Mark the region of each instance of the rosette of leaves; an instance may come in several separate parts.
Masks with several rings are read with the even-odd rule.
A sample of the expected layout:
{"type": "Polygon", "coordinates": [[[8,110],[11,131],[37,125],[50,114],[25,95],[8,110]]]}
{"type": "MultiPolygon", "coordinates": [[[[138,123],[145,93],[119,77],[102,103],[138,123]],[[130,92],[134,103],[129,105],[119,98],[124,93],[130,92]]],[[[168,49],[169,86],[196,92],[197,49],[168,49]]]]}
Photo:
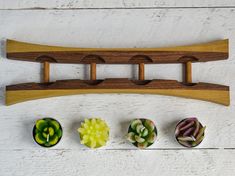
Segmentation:
{"type": "Polygon", "coordinates": [[[132,144],[141,149],[147,148],[155,142],[157,135],[157,130],[155,125],[151,120],[147,119],[136,119],[132,121],[131,122],[128,130],[127,139],[127,140],[131,142],[132,144]]]}
{"type": "Polygon", "coordinates": [[[50,118],[42,118],[44,119],[37,120],[35,125],[33,129],[33,136],[35,141],[40,145],[44,147],[51,147],[57,144],[60,140],[62,136],[62,128],[60,124],[57,120],[50,118]]]}
{"type": "Polygon", "coordinates": [[[85,119],[84,122],[81,123],[81,127],[77,129],[80,136],[80,142],[90,148],[98,148],[103,146],[106,145],[106,144],[109,139],[109,128],[105,121],[99,118],[94,118],[90,119],[85,119]]]}
{"type": "Polygon", "coordinates": [[[201,143],[204,138],[205,134],[205,132],[204,134],[206,128],[204,125],[204,128],[200,122],[199,122],[197,118],[188,118],[179,122],[176,127],[175,132],[175,136],[178,142],[182,145],[186,147],[195,147],[201,143]]]}

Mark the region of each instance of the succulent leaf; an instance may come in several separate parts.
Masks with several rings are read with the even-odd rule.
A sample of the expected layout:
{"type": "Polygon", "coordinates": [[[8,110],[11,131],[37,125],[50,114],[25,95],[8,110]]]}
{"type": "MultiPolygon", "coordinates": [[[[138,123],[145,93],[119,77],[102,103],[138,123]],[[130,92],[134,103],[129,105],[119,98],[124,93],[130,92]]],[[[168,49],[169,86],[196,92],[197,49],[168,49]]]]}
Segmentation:
{"type": "Polygon", "coordinates": [[[184,126],[183,126],[178,130],[183,131],[187,129],[192,126],[194,126],[192,125],[196,122],[192,121],[190,122],[184,126]]]}
{"type": "Polygon", "coordinates": [[[48,125],[47,121],[46,121],[42,119],[38,120],[37,120],[36,124],[36,128],[41,131],[45,130],[43,129],[46,128],[48,125]]]}
{"type": "Polygon", "coordinates": [[[45,144],[46,143],[46,139],[39,133],[38,133],[35,135],[35,139],[37,143],[41,144],[45,144]]]}
{"type": "Polygon", "coordinates": [[[142,138],[143,137],[146,137],[148,134],[148,129],[146,127],[141,133],[142,138]]]}
{"type": "Polygon", "coordinates": [[[48,134],[45,132],[43,132],[41,133],[44,138],[46,139],[48,134]]]}
{"type": "Polygon", "coordinates": [[[146,119],[144,122],[144,126],[151,132],[154,131],[155,127],[154,123],[150,120],[146,119]]]}
{"type": "Polygon", "coordinates": [[[133,132],[129,132],[127,135],[127,140],[131,142],[131,143],[135,143],[136,142],[135,137],[135,133],[133,132]]]}
{"type": "Polygon", "coordinates": [[[148,142],[144,142],[142,143],[138,143],[137,146],[138,148],[143,149],[147,148],[148,146],[148,142]]]}
{"type": "Polygon", "coordinates": [[[62,130],[60,129],[56,131],[56,133],[59,139],[60,138],[62,137],[62,130]]]}
{"type": "Polygon", "coordinates": [[[109,138],[109,128],[105,121],[102,120],[98,118],[94,118],[92,119],[85,119],[85,121],[81,123],[81,127],[77,130],[80,136],[81,142],[81,144],[85,144],[87,146],[91,148],[97,148],[105,145],[109,138]]]}
{"type": "Polygon", "coordinates": [[[196,140],[197,140],[203,135],[206,128],[206,126],[204,127],[199,130],[199,132],[197,136],[196,135],[196,140]]]}
{"type": "Polygon", "coordinates": [[[51,137],[49,141],[50,146],[51,145],[55,145],[58,141],[59,139],[57,135],[55,135],[51,137]]]}
{"type": "Polygon", "coordinates": [[[145,139],[137,135],[135,135],[135,138],[136,142],[141,143],[142,143],[146,140],[145,139]]]}
{"type": "Polygon", "coordinates": [[[185,136],[189,136],[194,130],[194,127],[191,127],[186,130],[185,131],[183,134],[184,138],[185,136]]]}
{"type": "Polygon", "coordinates": [[[138,124],[136,127],[136,131],[139,135],[144,128],[145,128],[142,124],[138,124]]]}
{"type": "Polygon", "coordinates": [[[54,120],[50,120],[52,121],[49,121],[50,126],[55,130],[53,131],[56,131],[60,129],[60,124],[56,121],[54,120]]]}
{"type": "Polygon", "coordinates": [[[181,141],[190,141],[188,142],[192,141],[195,141],[196,140],[192,135],[191,137],[187,136],[188,137],[178,137],[177,139],[181,141]]]}
{"type": "Polygon", "coordinates": [[[147,138],[147,140],[146,138],[147,142],[151,143],[155,143],[154,142],[156,138],[156,134],[155,133],[151,133],[147,138]]]}
{"type": "Polygon", "coordinates": [[[195,123],[195,129],[193,133],[193,135],[195,138],[197,134],[198,134],[200,126],[200,124],[198,120],[196,120],[195,123]]]}
{"type": "Polygon", "coordinates": [[[48,131],[49,135],[52,136],[56,133],[55,132],[54,128],[50,127],[49,126],[48,131]]]}
{"type": "Polygon", "coordinates": [[[131,128],[134,130],[136,130],[137,125],[141,125],[142,123],[143,122],[139,119],[136,119],[132,121],[131,124],[131,128]]]}
{"type": "Polygon", "coordinates": [[[204,138],[204,136],[201,136],[201,137],[196,140],[197,141],[192,142],[192,146],[197,146],[200,142],[201,144],[201,142],[204,138]]]}

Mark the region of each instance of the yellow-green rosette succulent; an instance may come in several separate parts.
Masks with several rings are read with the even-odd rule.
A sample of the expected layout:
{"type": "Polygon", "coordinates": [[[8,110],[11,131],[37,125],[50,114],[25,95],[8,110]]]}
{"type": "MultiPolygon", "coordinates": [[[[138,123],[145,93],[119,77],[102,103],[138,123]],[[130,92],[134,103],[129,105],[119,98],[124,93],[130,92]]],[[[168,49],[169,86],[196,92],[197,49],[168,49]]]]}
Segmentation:
{"type": "Polygon", "coordinates": [[[36,121],[36,123],[33,129],[33,135],[34,139],[40,146],[47,147],[51,147],[57,144],[60,140],[62,136],[62,128],[60,124],[57,120],[50,118],[44,118],[36,121]]]}
{"type": "Polygon", "coordinates": [[[157,130],[155,125],[151,120],[147,119],[136,119],[132,121],[131,122],[131,123],[128,130],[127,139],[129,141],[134,145],[139,148],[142,149],[146,148],[153,144],[155,142],[157,135],[157,130]]]}
{"type": "Polygon", "coordinates": [[[77,129],[80,136],[81,145],[82,144],[83,144],[90,148],[98,148],[104,146],[109,139],[109,128],[105,121],[99,118],[94,118],[90,119],[85,119],[84,122],[81,123],[81,127],[77,129]]]}

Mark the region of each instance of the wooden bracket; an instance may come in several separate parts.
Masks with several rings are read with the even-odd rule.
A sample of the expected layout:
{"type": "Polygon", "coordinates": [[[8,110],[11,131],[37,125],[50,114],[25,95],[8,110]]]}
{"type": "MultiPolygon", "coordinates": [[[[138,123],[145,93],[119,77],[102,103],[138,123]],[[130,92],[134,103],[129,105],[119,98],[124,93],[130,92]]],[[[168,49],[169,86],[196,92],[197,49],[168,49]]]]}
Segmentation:
{"type": "Polygon", "coordinates": [[[50,72],[50,63],[48,61],[44,61],[46,62],[43,62],[44,67],[43,70],[44,68],[43,81],[44,83],[48,83],[49,82],[50,72]]]}
{"type": "Polygon", "coordinates": [[[140,63],[139,66],[139,80],[144,80],[145,78],[145,72],[144,63],[140,63]]]}
{"type": "Polygon", "coordinates": [[[90,66],[90,79],[92,80],[96,80],[96,63],[91,63],[90,66]]]}
{"type": "Polygon", "coordinates": [[[40,45],[21,42],[11,40],[7,40],[7,58],[12,59],[25,61],[42,62],[44,66],[43,79],[43,83],[26,83],[8,86],[6,88],[6,104],[9,105],[30,100],[58,96],[91,93],[127,93],[156,94],[174,96],[203,100],[225,105],[229,105],[230,103],[229,86],[205,83],[192,83],[192,62],[205,62],[210,61],[223,60],[228,58],[228,40],[221,40],[204,44],[184,46],[164,48],[104,48],[100,49],[94,48],[78,48],[60,47],[40,45]],[[70,80],[50,82],[49,78],[50,68],[50,63],[67,63],[90,64],[90,80],[70,80]],[[157,64],[160,63],[180,63],[184,64],[184,82],[182,83],[172,80],[145,80],[145,64],[157,64]],[[96,75],[96,64],[138,64],[139,70],[139,75],[138,80],[118,79],[113,79],[97,80],[96,75]]]}
{"type": "Polygon", "coordinates": [[[187,61],[185,64],[185,83],[188,84],[192,83],[192,62],[191,61],[187,61]]]}

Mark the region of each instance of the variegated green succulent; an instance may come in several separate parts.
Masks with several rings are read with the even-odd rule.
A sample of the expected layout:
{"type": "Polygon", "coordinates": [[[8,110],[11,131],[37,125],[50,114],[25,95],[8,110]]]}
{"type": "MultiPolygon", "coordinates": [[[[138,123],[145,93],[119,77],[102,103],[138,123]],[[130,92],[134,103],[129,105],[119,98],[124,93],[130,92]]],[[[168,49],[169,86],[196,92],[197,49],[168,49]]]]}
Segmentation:
{"type": "Polygon", "coordinates": [[[194,118],[187,118],[179,122],[176,127],[175,132],[175,136],[177,140],[182,146],[187,147],[195,147],[201,143],[204,138],[205,134],[204,134],[206,126],[203,127],[201,123],[197,120],[199,119],[192,117],[194,118]]]}
{"type": "Polygon", "coordinates": [[[147,119],[136,119],[132,121],[129,127],[127,137],[128,141],[129,141],[134,145],[139,148],[143,149],[148,147],[154,143],[156,139],[157,135],[157,130],[154,123],[151,120],[147,119]]]}
{"type": "Polygon", "coordinates": [[[51,147],[57,144],[60,140],[62,136],[62,128],[58,121],[54,119],[50,118],[42,118],[44,119],[37,120],[35,125],[33,129],[33,136],[35,141],[40,145],[44,147],[51,147]]]}

